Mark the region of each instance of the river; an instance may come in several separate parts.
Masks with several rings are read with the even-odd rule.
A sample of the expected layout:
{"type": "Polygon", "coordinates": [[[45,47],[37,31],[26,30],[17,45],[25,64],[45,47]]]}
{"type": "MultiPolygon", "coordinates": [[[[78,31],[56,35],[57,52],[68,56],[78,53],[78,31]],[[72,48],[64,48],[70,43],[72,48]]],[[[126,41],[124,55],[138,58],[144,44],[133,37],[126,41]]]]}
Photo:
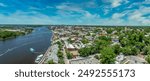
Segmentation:
{"type": "Polygon", "coordinates": [[[34,28],[33,32],[29,34],[24,36],[20,36],[16,38],[10,39],[4,41],[0,41],[0,64],[34,64],[35,58],[36,60],[37,55],[42,54],[44,54],[50,45],[51,44],[50,40],[52,36],[52,34],[51,30],[50,30],[46,27],[37,27],[39,28],[34,28]],[[36,51],[34,53],[30,51],[30,48],[32,48],[36,51]]]}

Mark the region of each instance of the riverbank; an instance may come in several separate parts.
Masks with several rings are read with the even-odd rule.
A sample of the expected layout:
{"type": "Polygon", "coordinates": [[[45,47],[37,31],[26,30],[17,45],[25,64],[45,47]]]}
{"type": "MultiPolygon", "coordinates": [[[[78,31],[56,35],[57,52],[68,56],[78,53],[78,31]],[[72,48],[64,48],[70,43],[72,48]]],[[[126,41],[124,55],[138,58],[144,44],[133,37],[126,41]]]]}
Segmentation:
{"type": "Polygon", "coordinates": [[[4,30],[4,28],[2,29],[1,27],[0,32],[0,41],[4,41],[9,39],[16,38],[16,37],[25,35],[31,33],[33,29],[29,28],[31,29],[26,28],[24,29],[9,29],[5,28],[4,30]]]}
{"type": "Polygon", "coordinates": [[[51,39],[50,40],[51,44],[48,48],[47,50],[38,64],[45,64],[47,61],[49,55],[52,48],[53,40],[54,32],[52,31],[51,30],[52,34],[51,39]]]}
{"type": "MultiPolygon", "coordinates": [[[[32,32],[29,34],[22,36],[17,37],[11,40],[12,39],[4,41],[0,41],[0,64],[34,64],[35,62],[36,57],[40,54],[44,54],[50,45],[50,39],[52,35],[51,31],[46,27],[36,27],[38,28],[34,28],[33,32],[32,32]],[[31,52],[30,49],[31,48],[35,49],[35,51],[36,53],[31,52]],[[9,51],[6,50],[10,49],[9,50],[9,51]]],[[[22,27],[21,29],[23,29],[22,27]]]]}
{"type": "Polygon", "coordinates": [[[15,38],[18,36],[21,36],[26,34],[23,32],[19,32],[7,31],[0,31],[0,40],[3,40],[1,41],[5,40],[15,38]]]}

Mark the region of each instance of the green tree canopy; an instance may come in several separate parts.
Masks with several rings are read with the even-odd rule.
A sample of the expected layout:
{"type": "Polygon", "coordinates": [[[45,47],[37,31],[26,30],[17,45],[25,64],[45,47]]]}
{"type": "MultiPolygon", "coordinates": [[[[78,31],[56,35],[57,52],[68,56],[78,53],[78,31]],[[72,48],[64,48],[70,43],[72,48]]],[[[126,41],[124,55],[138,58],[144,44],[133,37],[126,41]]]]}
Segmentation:
{"type": "Polygon", "coordinates": [[[113,49],[110,47],[105,47],[99,52],[101,53],[100,58],[100,62],[104,64],[111,64],[115,63],[115,58],[116,56],[113,49]]]}
{"type": "Polygon", "coordinates": [[[146,61],[150,64],[150,54],[146,57],[146,61]]]}
{"type": "Polygon", "coordinates": [[[66,52],[67,57],[68,59],[72,59],[73,58],[73,54],[69,52],[66,52]]]}
{"type": "Polygon", "coordinates": [[[49,59],[48,64],[54,64],[56,63],[52,60],[50,60],[49,59]]]}
{"type": "Polygon", "coordinates": [[[118,56],[121,51],[120,45],[117,44],[113,46],[114,51],[115,55],[116,53],[118,56]]]}
{"type": "Polygon", "coordinates": [[[144,54],[144,55],[148,55],[150,52],[150,44],[149,46],[145,46],[143,50],[144,54]]]}

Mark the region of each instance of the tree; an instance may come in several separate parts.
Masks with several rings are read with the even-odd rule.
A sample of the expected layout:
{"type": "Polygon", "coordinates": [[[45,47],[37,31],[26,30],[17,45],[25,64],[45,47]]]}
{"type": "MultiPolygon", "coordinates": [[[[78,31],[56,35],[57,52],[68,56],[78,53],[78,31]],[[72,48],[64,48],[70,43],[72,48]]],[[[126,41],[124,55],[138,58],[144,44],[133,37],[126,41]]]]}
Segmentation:
{"type": "Polygon", "coordinates": [[[100,62],[104,64],[111,64],[115,63],[115,58],[116,56],[113,49],[110,47],[105,47],[99,52],[101,53],[100,58],[100,62]]]}
{"type": "Polygon", "coordinates": [[[121,40],[120,41],[121,45],[124,47],[128,45],[129,45],[130,40],[129,42],[128,38],[124,37],[126,38],[124,38],[121,40]]]}
{"type": "Polygon", "coordinates": [[[82,48],[79,50],[80,56],[85,57],[89,56],[90,55],[90,51],[92,51],[88,48],[90,47],[84,47],[86,48],[82,48]]]}
{"type": "Polygon", "coordinates": [[[89,43],[88,39],[84,38],[80,41],[84,44],[85,44],[89,43]]]}
{"type": "Polygon", "coordinates": [[[58,63],[63,64],[65,63],[64,60],[65,59],[59,58],[58,63]]]}
{"type": "Polygon", "coordinates": [[[141,52],[146,45],[144,44],[146,43],[139,42],[138,43],[137,41],[136,46],[141,52]]]}
{"type": "Polygon", "coordinates": [[[25,35],[25,32],[19,32],[7,31],[0,31],[0,39],[4,40],[8,38],[16,37],[21,35],[25,35]]]}
{"type": "Polygon", "coordinates": [[[90,36],[91,35],[89,31],[87,34],[87,36],[90,36]]]}
{"type": "Polygon", "coordinates": [[[121,51],[120,45],[117,44],[113,46],[114,50],[114,53],[118,55],[119,55],[119,54],[121,51]]]}
{"type": "Polygon", "coordinates": [[[100,59],[100,55],[96,55],[93,57],[99,60],[100,59]]]}
{"type": "Polygon", "coordinates": [[[59,49],[63,48],[62,47],[62,42],[61,41],[57,41],[56,44],[58,44],[59,49]]]}
{"type": "Polygon", "coordinates": [[[73,57],[73,54],[69,52],[65,53],[67,54],[67,58],[70,59],[74,58],[73,57]]]}
{"type": "Polygon", "coordinates": [[[80,56],[85,57],[90,56],[88,55],[92,55],[98,53],[100,52],[98,51],[97,51],[99,46],[95,45],[97,46],[88,46],[84,48],[82,48],[79,50],[80,56]]]}
{"type": "Polygon", "coordinates": [[[145,44],[148,45],[150,44],[150,37],[145,37],[144,40],[145,44]]]}
{"type": "Polygon", "coordinates": [[[99,38],[98,36],[99,40],[111,41],[111,37],[109,36],[99,36],[99,38]]]}
{"type": "Polygon", "coordinates": [[[131,55],[132,51],[131,52],[131,47],[129,46],[125,46],[127,47],[123,47],[122,46],[121,51],[124,55],[131,55]]]}
{"type": "Polygon", "coordinates": [[[48,64],[54,64],[56,63],[52,60],[54,59],[50,60],[49,59],[48,64]]]}
{"type": "Polygon", "coordinates": [[[150,65],[150,53],[145,59],[150,65]]]}
{"type": "Polygon", "coordinates": [[[57,55],[59,58],[63,58],[63,54],[59,49],[57,55]]]}
{"type": "Polygon", "coordinates": [[[150,44],[149,46],[145,46],[143,50],[144,54],[144,55],[148,55],[150,52],[150,44]]]}
{"type": "Polygon", "coordinates": [[[107,28],[106,31],[109,35],[110,34],[115,30],[111,28],[107,28]]]}
{"type": "Polygon", "coordinates": [[[73,42],[70,37],[67,41],[70,43],[74,43],[73,42]]]}
{"type": "Polygon", "coordinates": [[[139,42],[142,42],[144,38],[144,34],[145,33],[141,32],[139,34],[139,42]]]}
{"type": "Polygon", "coordinates": [[[140,50],[135,47],[131,47],[131,55],[136,55],[141,52],[140,51],[140,50]]]}

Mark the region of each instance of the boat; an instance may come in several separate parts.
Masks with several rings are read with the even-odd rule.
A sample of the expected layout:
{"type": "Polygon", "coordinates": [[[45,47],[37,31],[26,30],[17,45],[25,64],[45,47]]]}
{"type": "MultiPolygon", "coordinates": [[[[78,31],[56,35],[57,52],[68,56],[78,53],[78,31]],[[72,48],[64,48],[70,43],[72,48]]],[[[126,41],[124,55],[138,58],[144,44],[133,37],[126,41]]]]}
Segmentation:
{"type": "Polygon", "coordinates": [[[36,51],[32,48],[30,48],[30,51],[32,52],[36,51]]]}
{"type": "Polygon", "coordinates": [[[39,54],[41,55],[38,55],[35,61],[35,63],[39,63],[43,56],[43,54],[39,54]]]}

